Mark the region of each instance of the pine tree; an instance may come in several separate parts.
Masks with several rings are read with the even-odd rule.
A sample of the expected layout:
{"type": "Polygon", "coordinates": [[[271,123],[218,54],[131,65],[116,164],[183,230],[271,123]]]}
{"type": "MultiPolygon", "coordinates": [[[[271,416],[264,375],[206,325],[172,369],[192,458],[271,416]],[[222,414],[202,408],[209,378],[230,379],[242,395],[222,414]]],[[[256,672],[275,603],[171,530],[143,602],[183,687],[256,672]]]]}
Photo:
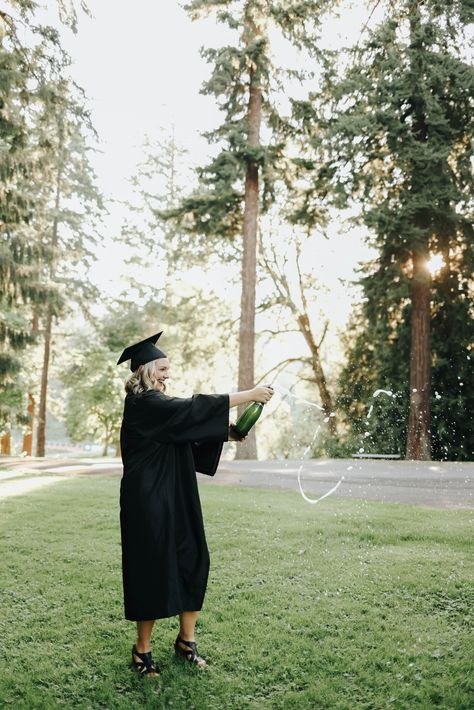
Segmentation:
{"type": "MultiPolygon", "coordinates": [[[[34,210],[36,185],[40,183],[42,163],[35,146],[29,142],[30,115],[42,104],[42,95],[57,47],[57,35],[48,31],[38,28],[39,41],[30,49],[19,42],[15,20],[4,12],[0,19],[0,175],[1,179],[0,200],[0,427],[8,429],[12,421],[19,418],[23,403],[23,393],[18,381],[21,364],[20,356],[26,346],[33,341],[34,332],[32,328],[33,306],[45,303],[52,296],[50,286],[43,278],[45,265],[49,263],[51,253],[42,239],[36,239],[31,226],[31,221],[34,210]]],[[[19,3],[25,22],[29,19],[29,3],[19,3]]]]}
{"type": "Polygon", "coordinates": [[[146,136],[143,146],[143,157],[130,180],[134,196],[128,201],[129,216],[122,228],[121,239],[137,253],[129,259],[129,263],[143,263],[143,252],[148,252],[152,260],[157,261],[164,271],[162,286],[166,287],[173,272],[179,267],[186,268],[190,252],[194,252],[195,246],[174,223],[161,217],[162,210],[174,210],[184,195],[184,185],[189,179],[185,165],[187,152],[176,140],[174,126],[169,131],[161,129],[159,138],[154,140],[146,136]]]}
{"type": "Polygon", "coordinates": [[[90,125],[82,93],[67,81],[59,77],[49,88],[55,100],[47,102],[32,131],[41,149],[45,151],[43,163],[43,179],[32,222],[38,234],[48,244],[52,257],[44,276],[55,290],[55,299],[50,298],[45,309],[37,310],[43,325],[44,350],[39,401],[37,433],[37,456],[45,456],[48,375],[53,343],[53,321],[62,315],[72,302],[87,307],[87,302],[95,292],[88,281],[84,268],[92,257],[91,250],[95,242],[95,234],[103,205],[95,183],[95,177],[89,161],[89,138],[86,132],[90,125]]]}
{"type": "Polygon", "coordinates": [[[190,179],[186,150],[177,142],[173,127],[169,132],[162,128],[162,135],[154,140],[147,138],[143,146],[144,156],[131,180],[133,195],[128,204],[129,214],[122,229],[121,238],[131,249],[128,262],[132,276],[128,278],[128,286],[121,299],[124,314],[134,313],[133,319],[142,324],[138,339],[153,333],[153,328],[166,330],[166,339],[170,338],[173,368],[194,371],[190,386],[199,388],[200,382],[207,389],[211,383],[218,349],[221,358],[225,358],[233,343],[225,329],[230,320],[229,308],[222,295],[214,290],[211,282],[203,288],[196,281],[191,269],[195,266],[196,252],[200,251],[199,245],[172,220],[164,219],[161,212],[176,208],[183,196],[190,179]],[[147,316],[145,322],[132,308],[130,303],[133,298],[147,316]],[[172,344],[176,340],[180,347],[176,350],[172,344]]]}
{"type": "Polygon", "coordinates": [[[465,26],[474,16],[471,2],[403,1],[395,9],[387,3],[385,19],[353,53],[343,81],[332,75],[327,85],[334,99],[334,114],[326,126],[333,138],[333,159],[326,169],[335,176],[337,195],[343,201],[348,196],[362,202],[363,221],[371,229],[378,256],[362,280],[366,299],[360,324],[364,331],[349,349],[349,361],[343,377],[346,400],[369,395],[370,386],[398,390],[398,444],[406,431],[406,458],[427,459],[431,456],[467,458],[472,455],[474,441],[465,417],[474,381],[469,352],[474,335],[473,292],[474,241],[471,221],[473,177],[469,166],[472,159],[474,70],[467,60],[465,26]],[[433,255],[442,255],[445,263],[439,274],[432,276],[428,266],[433,255]],[[401,412],[406,405],[409,419],[401,412]]]}
{"type": "MultiPolygon", "coordinates": [[[[220,150],[210,163],[198,171],[199,188],[183,201],[180,209],[171,212],[169,216],[180,218],[182,227],[203,240],[209,250],[217,249],[224,256],[241,259],[241,302],[239,336],[239,364],[238,389],[250,389],[254,382],[255,319],[257,248],[257,234],[260,214],[272,203],[275,180],[286,180],[285,139],[285,122],[277,108],[276,95],[282,90],[285,73],[275,66],[271,58],[270,32],[276,30],[297,48],[305,48],[314,61],[318,58],[317,39],[322,15],[331,4],[312,1],[272,3],[260,0],[233,1],[195,0],[186,7],[193,19],[214,11],[218,20],[236,33],[236,43],[216,49],[205,49],[202,54],[213,67],[210,78],[203,86],[202,93],[215,97],[223,113],[223,124],[205,135],[210,143],[219,145],[220,150]]],[[[253,429],[245,445],[239,446],[238,457],[257,458],[255,433],[253,429]]]]}
{"type": "MultiPolygon", "coordinates": [[[[2,107],[0,118],[0,140],[2,183],[0,198],[1,239],[0,262],[2,328],[0,332],[0,423],[7,428],[14,422],[23,420],[22,409],[27,409],[21,379],[21,355],[26,345],[37,338],[44,324],[45,348],[39,415],[39,452],[44,451],[44,426],[46,406],[47,375],[50,352],[52,320],[61,310],[65,301],[61,293],[61,282],[67,283],[71,291],[84,295],[87,289],[84,271],[74,280],[75,265],[79,266],[88,252],[85,242],[92,236],[85,234],[84,224],[96,211],[91,204],[97,199],[88,161],[85,131],[88,124],[82,93],[65,78],[70,61],[60,46],[57,32],[53,28],[33,26],[35,3],[14,3],[22,18],[22,27],[27,27],[26,40],[19,41],[17,25],[19,21],[6,14],[2,14],[3,28],[0,51],[0,84],[2,107]],[[60,209],[60,197],[82,201],[82,206],[66,204],[60,209]],[[67,274],[60,261],[66,253],[68,263],[67,274]],[[67,225],[67,233],[61,234],[59,228],[61,222],[67,225]]],[[[31,405],[26,417],[31,421],[31,405]]]]}

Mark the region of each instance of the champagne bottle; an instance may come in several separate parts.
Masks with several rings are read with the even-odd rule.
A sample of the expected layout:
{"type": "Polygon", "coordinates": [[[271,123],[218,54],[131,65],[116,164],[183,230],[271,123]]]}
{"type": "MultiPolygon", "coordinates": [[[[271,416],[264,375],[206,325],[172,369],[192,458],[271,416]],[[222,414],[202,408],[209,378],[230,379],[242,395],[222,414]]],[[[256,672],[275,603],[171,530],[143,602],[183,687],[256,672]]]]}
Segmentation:
{"type": "Polygon", "coordinates": [[[242,437],[245,437],[261,415],[264,405],[259,402],[253,402],[246,408],[235,424],[235,428],[242,437]]]}

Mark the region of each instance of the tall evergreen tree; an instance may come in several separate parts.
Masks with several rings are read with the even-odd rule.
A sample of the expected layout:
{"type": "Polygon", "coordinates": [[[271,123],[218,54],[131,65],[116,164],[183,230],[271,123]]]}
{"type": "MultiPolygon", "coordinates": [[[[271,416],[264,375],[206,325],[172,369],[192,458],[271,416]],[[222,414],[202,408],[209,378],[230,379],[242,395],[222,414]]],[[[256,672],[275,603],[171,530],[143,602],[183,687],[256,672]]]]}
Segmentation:
{"type": "Polygon", "coordinates": [[[92,201],[97,199],[88,161],[86,139],[84,134],[87,118],[81,93],[65,78],[70,61],[60,46],[57,32],[53,28],[33,26],[35,3],[14,3],[28,32],[22,32],[23,42],[18,41],[17,20],[8,15],[2,15],[3,29],[0,50],[0,84],[2,107],[0,118],[0,142],[2,179],[0,227],[1,246],[0,255],[1,301],[0,357],[1,423],[7,426],[21,419],[24,392],[19,379],[22,351],[44,327],[45,349],[40,404],[39,452],[44,451],[44,427],[46,407],[46,395],[52,320],[64,301],[59,282],[67,280],[71,292],[83,293],[85,289],[84,273],[74,282],[74,264],[80,264],[87,252],[84,222],[93,215],[92,201]],[[66,254],[68,263],[67,275],[60,264],[66,254]],[[67,224],[67,232],[60,233],[60,223],[67,224]]]}
{"type": "MultiPolygon", "coordinates": [[[[57,34],[38,28],[38,41],[31,48],[20,44],[15,20],[4,12],[0,17],[0,258],[0,427],[7,428],[21,410],[23,393],[18,383],[18,375],[21,365],[21,354],[26,345],[32,342],[35,329],[33,324],[33,306],[45,303],[52,296],[52,289],[43,277],[45,264],[49,263],[51,253],[45,241],[35,238],[31,223],[34,210],[36,185],[41,184],[40,176],[43,165],[36,146],[29,142],[30,118],[43,102],[43,90],[48,80],[57,49],[57,34]]],[[[30,3],[17,3],[26,23],[30,17],[30,3]]]]}
{"type": "Polygon", "coordinates": [[[143,157],[130,181],[134,196],[128,201],[129,215],[122,228],[121,239],[136,252],[128,261],[143,263],[143,252],[149,253],[151,262],[157,262],[163,269],[164,280],[161,286],[166,286],[174,271],[181,267],[186,268],[188,255],[196,247],[175,224],[161,217],[163,210],[174,210],[184,195],[184,187],[189,179],[186,167],[186,151],[176,140],[174,126],[169,130],[161,129],[159,138],[153,140],[147,136],[143,145],[143,157]]]}
{"type": "Polygon", "coordinates": [[[335,176],[338,197],[349,196],[362,202],[363,221],[371,230],[378,257],[367,269],[362,282],[365,294],[361,326],[363,330],[349,350],[349,363],[343,377],[346,401],[368,396],[370,387],[396,389],[400,396],[396,407],[401,418],[397,437],[399,445],[406,432],[406,458],[429,459],[432,454],[437,457],[470,458],[474,448],[473,430],[465,416],[472,403],[474,373],[469,352],[474,338],[473,297],[474,235],[471,222],[473,186],[472,161],[474,70],[467,58],[466,25],[474,19],[473,3],[405,0],[395,6],[387,2],[385,18],[353,53],[342,81],[333,75],[327,84],[334,99],[334,114],[326,126],[332,135],[334,157],[326,169],[335,176]],[[438,275],[432,276],[429,263],[433,255],[442,255],[445,263],[438,275]],[[400,415],[406,405],[409,417],[400,415]]]}
{"type": "MultiPolygon", "coordinates": [[[[235,32],[236,43],[216,49],[205,49],[202,54],[213,67],[210,78],[203,86],[202,93],[215,97],[223,113],[223,124],[206,135],[210,143],[217,144],[220,150],[210,163],[198,171],[199,185],[196,191],[182,202],[181,208],[169,216],[181,217],[181,225],[191,233],[203,238],[209,249],[217,248],[221,254],[241,258],[241,305],[239,335],[239,364],[238,389],[247,389],[254,385],[254,372],[257,236],[260,214],[272,203],[275,180],[286,179],[287,162],[284,157],[285,135],[285,121],[278,109],[277,97],[281,97],[285,71],[276,66],[272,57],[269,38],[272,31],[277,31],[296,47],[307,51],[314,61],[322,59],[316,46],[322,15],[332,4],[317,1],[283,2],[270,3],[266,0],[195,0],[186,7],[193,19],[214,11],[217,20],[235,32]]],[[[244,458],[256,458],[256,442],[253,429],[245,445],[239,447],[238,456],[244,458]]],[[[294,72],[292,76],[301,78],[305,72],[294,72]]]]}
{"type": "Polygon", "coordinates": [[[56,299],[49,299],[46,308],[37,310],[43,329],[44,346],[37,429],[37,456],[45,455],[48,376],[53,340],[53,322],[73,303],[85,306],[96,293],[87,278],[86,266],[93,257],[91,249],[95,242],[95,235],[103,206],[89,159],[89,138],[86,132],[90,125],[81,92],[67,81],[58,77],[57,84],[50,86],[54,96],[53,106],[46,105],[43,113],[38,118],[32,132],[40,147],[46,151],[43,170],[43,180],[38,196],[32,222],[38,234],[50,247],[51,259],[44,277],[55,287],[56,299]]]}
{"type": "MultiPolygon", "coordinates": [[[[224,354],[230,345],[228,335],[221,330],[209,340],[209,335],[216,323],[229,321],[228,307],[211,287],[202,288],[188,272],[195,264],[196,253],[200,248],[175,222],[162,217],[163,210],[171,210],[179,204],[190,176],[185,151],[175,138],[174,129],[165,132],[156,140],[146,139],[143,147],[145,155],[132,178],[133,194],[128,205],[130,211],[122,230],[121,238],[132,249],[128,262],[132,275],[123,298],[125,313],[130,313],[129,301],[134,295],[155,326],[174,332],[179,328],[180,357],[173,356],[173,361],[188,366],[200,365],[198,375],[208,379],[212,368],[215,347],[219,343],[224,354]]],[[[140,335],[150,334],[144,323],[140,335]]]]}

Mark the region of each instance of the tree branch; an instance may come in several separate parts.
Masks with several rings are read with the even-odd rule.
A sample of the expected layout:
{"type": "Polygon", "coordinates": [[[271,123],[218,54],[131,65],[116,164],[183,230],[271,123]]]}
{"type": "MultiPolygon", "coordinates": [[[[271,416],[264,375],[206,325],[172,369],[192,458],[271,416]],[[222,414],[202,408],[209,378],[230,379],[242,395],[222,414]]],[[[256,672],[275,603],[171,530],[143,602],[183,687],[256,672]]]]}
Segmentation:
{"type": "Polygon", "coordinates": [[[320,338],[317,348],[318,346],[318,350],[320,349],[323,342],[327,333],[328,328],[329,324],[329,321],[326,321],[321,338],[320,338]]]}
{"type": "Polygon", "coordinates": [[[298,333],[301,331],[300,330],[296,328],[294,329],[286,329],[280,330],[274,331],[276,330],[266,329],[260,330],[258,334],[268,333],[272,335],[278,335],[282,333],[298,333]]]}
{"type": "MultiPolygon", "coordinates": [[[[309,358],[299,357],[297,358],[288,358],[282,361],[263,374],[256,383],[258,384],[268,377],[268,375],[277,370],[281,367],[281,371],[289,364],[295,362],[308,362],[309,358]]],[[[276,374],[280,374],[280,370],[279,372],[276,374]]]]}
{"type": "Polygon", "coordinates": [[[300,261],[301,255],[301,244],[298,239],[295,246],[296,252],[296,263],[297,269],[300,294],[303,310],[306,314],[308,312],[306,295],[305,294],[302,274],[300,261]]]}
{"type": "Polygon", "coordinates": [[[368,26],[373,15],[379,5],[381,1],[382,0],[376,0],[376,1],[369,15],[367,20],[361,29],[360,34],[355,47],[356,51],[358,49],[359,45],[361,39],[363,34],[368,27],[368,26]]]}
{"type": "Polygon", "coordinates": [[[265,267],[272,279],[275,287],[280,296],[286,303],[288,308],[294,313],[296,313],[296,307],[292,299],[289,285],[285,275],[278,267],[278,260],[273,245],[270,246],[273,258],[273,262],[271,264],[266,254],[263,246],[263,242],[260,237],[260,250],[265,267]]]}
{"type": "Polygon", "coordinates": [[[24,59],[28,68],[31,72],[33,76],[37,77],[33,69],[29,59],[27,51],[19,40],[15,22],[17,22],[25,27],[28,27],[21,19],[15,18],[4,11],[0,11],[0,17],[10,29],[14,47],[23,54],[24,59]]]}

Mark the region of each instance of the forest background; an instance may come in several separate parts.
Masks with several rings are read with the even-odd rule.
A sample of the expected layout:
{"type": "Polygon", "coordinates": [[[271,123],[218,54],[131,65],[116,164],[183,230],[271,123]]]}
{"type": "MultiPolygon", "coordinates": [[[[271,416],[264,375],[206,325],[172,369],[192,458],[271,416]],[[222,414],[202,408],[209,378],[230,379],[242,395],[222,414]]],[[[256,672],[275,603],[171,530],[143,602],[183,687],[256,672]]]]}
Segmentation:
{"type": "Polygon", "coordinates": [[[127,367],[115,365],[123,346],[164,329],[162,345],[172,361],[171,393],[184,396],[197,391],[228,391],[273,381],[300,398],[276,396],[257,432],[238,452],[241,458],[299,457],[311,441],[311,455],[393,454],[414,459],[473,460],[474,237],[472,227],[473,72],[471,47],[474,4],[470,1],[287,2],[194,0],[186,5],[137,2],[131,17],[124,3],[49,3],[47,7],[23,0],[0,5],[0,228],[0,418],[2,453],[46,454],[90,451],[116,454],[127,367]],[[308,408],[301,399],[314,401],[321,409],[308,408]]]}

